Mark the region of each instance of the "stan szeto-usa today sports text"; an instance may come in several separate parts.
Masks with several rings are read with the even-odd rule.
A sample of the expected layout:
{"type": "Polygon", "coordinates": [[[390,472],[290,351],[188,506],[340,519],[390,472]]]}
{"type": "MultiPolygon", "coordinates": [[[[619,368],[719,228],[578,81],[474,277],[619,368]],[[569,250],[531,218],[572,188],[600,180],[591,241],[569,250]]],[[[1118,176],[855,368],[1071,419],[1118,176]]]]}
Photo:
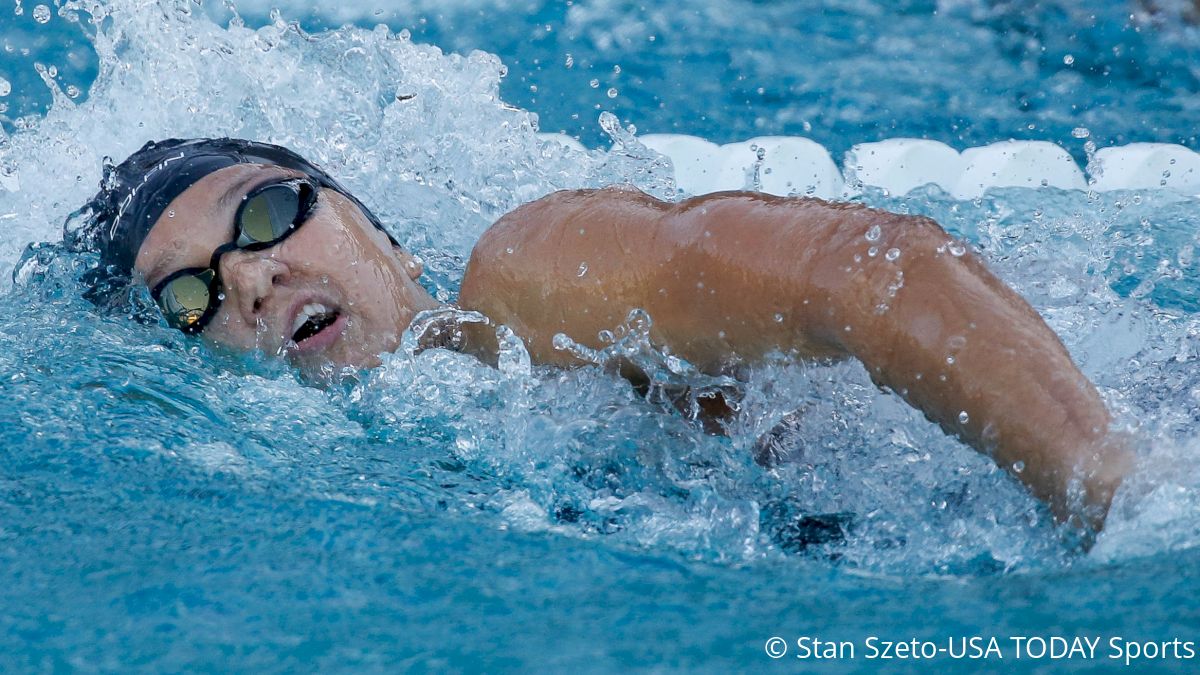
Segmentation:
{"type": "Polygon", "coordinates": [[[803,636],[790,640],[779,637],[770,637],[765,644],[766,655],[773,659],[790,658],[804,660],[871,660],[875,661],[948,659],[959,660],[1080,660],[1115,662],[1128,666],[1167,661],[1191,661],[1197,657],[1196,641],[1177,638],[1162,640],[1129,639],[1119,636],[1015,636],[956,636],[938,639],[897,639],[869,636],[857,641],[835,641],[812,636],[803,636]]]}

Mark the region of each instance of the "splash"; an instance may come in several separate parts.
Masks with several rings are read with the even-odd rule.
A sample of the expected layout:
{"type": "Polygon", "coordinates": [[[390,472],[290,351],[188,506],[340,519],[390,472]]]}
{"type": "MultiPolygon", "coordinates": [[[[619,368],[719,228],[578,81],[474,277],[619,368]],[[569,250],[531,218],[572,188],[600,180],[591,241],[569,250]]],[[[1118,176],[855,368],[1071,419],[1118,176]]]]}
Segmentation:
{"type": "Polygon", "coordinates": [[[638,172],[644,162],[623,154],[581,153],[536,139],[537,115],[505,105],[497,93],[506,68],[491,54],[447,55],[435,46],[414,44],[405,33],[349,28],[310,35],[275,12],[269,24],[252,31],[234,12],[227,26],[217,25],[187,3],[105,2],[64,3],[58,15],[83,27],[93,40],[100,70],[86,100],[78,104],[47,77],[54,102],[44,118],[32,119],[10,136],[0,136],[0,217],[10,224],[0,245],[0,278],[6,278],[21,250],[31,241],[56,241],[64,218],[95,191],[104,161],[119,161],[150,139],[230,135],[285,145],[317,162],[364,199],[401,240],[418,249],[435,246],[441,254],[430,259],[435,271],[452,276],[454,264],[446,256],[463,256],[488,224],[518,205],[559,189],[632,181],[649,192],[667,194],[670,178],[638,172]]]}

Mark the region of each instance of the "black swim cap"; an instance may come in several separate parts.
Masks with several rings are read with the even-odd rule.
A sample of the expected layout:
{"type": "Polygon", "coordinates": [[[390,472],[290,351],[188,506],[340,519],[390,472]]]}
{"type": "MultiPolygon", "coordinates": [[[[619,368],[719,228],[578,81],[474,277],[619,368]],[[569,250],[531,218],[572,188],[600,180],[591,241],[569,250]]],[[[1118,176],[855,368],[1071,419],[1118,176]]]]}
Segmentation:
{"type": "Polygon", "coordinates": [[[363,204],[320,168],[288,149],[275,145],[239,139],[222,138],[218,139],[172,139],[148,143],[120,164],[106,169],[100,192],[64,224],[64,240],[72,250],[99,252],[100,266],[84,279],[90,287],[87,297],[101,305],[112,291],[128,284],[139,249],[152,227],[173,200],[206,175],[229,166],[248,163],[274,165],[302,172],[322,186],[337,191],[355,203],[375,226],[388,233],[379,221],[363,204]]]}

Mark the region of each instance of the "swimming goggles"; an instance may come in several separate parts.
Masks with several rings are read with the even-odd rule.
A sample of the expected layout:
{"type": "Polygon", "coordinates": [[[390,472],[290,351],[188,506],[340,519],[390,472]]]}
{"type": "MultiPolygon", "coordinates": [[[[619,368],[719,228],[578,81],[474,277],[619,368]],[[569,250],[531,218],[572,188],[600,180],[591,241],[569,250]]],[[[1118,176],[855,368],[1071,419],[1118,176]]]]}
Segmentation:
{"type": "Polygon", "coordinates": [[[170,326],[189,334],[200,333],[217,312],[223,296],[219,272],[219,261],[224,254],[234,250],[257,251],[276,245],[296,231],[308,218],[317,202],[320,185],[308,178],[298,178],[260,186],[248,193],[240,205],[234,218],[236,236],[233,241],[222,245],[215,250],[207,267],[181,269],[171,274],[154,286],[151,293],[170,326]]]}

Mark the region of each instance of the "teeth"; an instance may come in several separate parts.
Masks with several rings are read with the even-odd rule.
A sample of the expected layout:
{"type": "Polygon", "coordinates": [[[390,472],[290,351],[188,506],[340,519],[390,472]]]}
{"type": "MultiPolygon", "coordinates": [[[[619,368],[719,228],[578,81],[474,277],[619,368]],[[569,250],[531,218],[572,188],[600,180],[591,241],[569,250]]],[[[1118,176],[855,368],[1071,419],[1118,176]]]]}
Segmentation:
{"type": "Polygon", "coordinates": [[[331,311],[321,303],[311,303],[304,306],[294,320],[292,330],[293,336],[307,321],[313,317],[327,314],[331,311]]]}

